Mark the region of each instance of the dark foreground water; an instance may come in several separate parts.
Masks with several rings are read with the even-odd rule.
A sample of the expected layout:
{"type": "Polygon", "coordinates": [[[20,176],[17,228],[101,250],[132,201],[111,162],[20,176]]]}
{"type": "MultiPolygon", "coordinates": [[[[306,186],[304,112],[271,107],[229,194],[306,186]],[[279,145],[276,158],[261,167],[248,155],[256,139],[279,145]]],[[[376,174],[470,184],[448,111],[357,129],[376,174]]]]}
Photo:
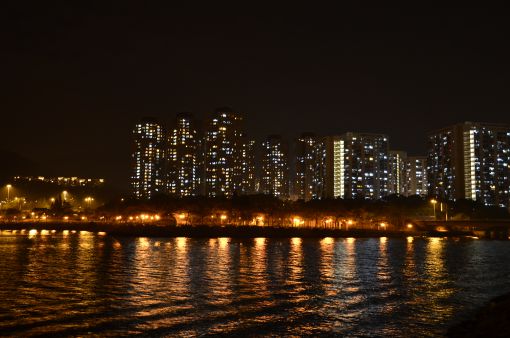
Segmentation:
{"type": "Polygon", "coordinates": [[[411,238],[407,239],[263,239],[241,240],[225,238],[214,239],[164,238],[116,238],[88,233],[29,235],[2,232],[0,236],[0,335],[102,335],[193,336],[221,334],[238,336],[333,335],[360,336],[441,336],[450,325],[462,319],[492,297],[510,291],[510,242],[411,238]]]}

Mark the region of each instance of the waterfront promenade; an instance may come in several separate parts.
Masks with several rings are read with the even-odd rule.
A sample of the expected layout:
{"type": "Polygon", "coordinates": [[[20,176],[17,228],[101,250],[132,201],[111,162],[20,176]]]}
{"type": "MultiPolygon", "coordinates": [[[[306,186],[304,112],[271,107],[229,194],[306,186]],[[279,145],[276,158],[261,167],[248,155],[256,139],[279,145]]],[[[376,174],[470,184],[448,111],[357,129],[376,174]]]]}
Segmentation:
{"type": "MultiPolygon", "coordinates": [[[[166,224],[162,222],[156,223],[129,223],[107,222],[61,222],[57,221],[37,222],[28,222],[0,222],[0,230],[6,232],[38,234],[65,232],[77,232],[84,231],[124,236],[161,237],[217,237],[250,238],[262,237],[271,238],[298,237],[307,238],[340,237],[384,237],[399,238],[413,236],[452,237],[485,237],[483,231],[473,231],[469,229],[451,229],[438,231],[432,227],[414,227],[401,230],[390,229],[369,229],[357,228],[347,229],[312,227],[249,226],[227,225],[197,225],[191,226],[183,225],[179,226],[166,224]]],[[[494,239],[508,239],[507,236],[494,239]]]]}

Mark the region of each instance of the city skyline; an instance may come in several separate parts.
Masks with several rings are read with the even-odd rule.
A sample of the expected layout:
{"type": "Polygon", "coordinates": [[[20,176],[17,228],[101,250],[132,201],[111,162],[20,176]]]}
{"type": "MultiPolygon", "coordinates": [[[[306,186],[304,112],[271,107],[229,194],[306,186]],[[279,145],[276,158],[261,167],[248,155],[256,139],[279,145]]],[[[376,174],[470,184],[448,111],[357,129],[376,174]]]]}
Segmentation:
{"type": "MultiPolygon", "coordinates": [[[[289,140],[279,134],[268,135],[262,142],[246,136],[252,132],[243,126],[244,113],[235,113],[230,107],[222,107],[209,114],[209,120],[200,120],[192,112],[177,113],[170,124],[160,123],[158,118],[144,117],[135,127],[135,134],[139,133],[144,123],[149,123],[148,129],[155,127],[162,158],[160,173],[151,185],[160,185],[152,194],[163,193],[179,196],[225,196],[230,197],[234,194],[247,194],[260,193],[293,199],[350,198],[378,199],[393,194],[408,196],[415,194],[422,196],[433,196],[449,200],[463,198],[482,201],[486,205],[507,206],[509,193],[508,152],[508,132],[510,128],[508,124],[466,121],[427,132],[427,151],[417,156],[409,156],[406,149],[397,149],[390,145],[388,135],[384,134],[352,132],[327,136],[306,132],[295,138],[289,140]],[[230,169],[219,161],[217,171],[232,171],[226,175],[233,177],[233,183],[222,183],[208,172],[208,138],[225,131],[231,123],[238,125],[232,145],[226,152],[238,151],[239,161],[230,169]],[[451,178],[436,178],[432,172],[430,158],[435,155],[431,148],[431,137],[436,134],[441,137],[442,133],[452,134],[447,147],[458,147],[445,159],[456,163],[457,168],[462,161],[465,168],[454,175],[454,170],[446,164],[440,163],[442,170],[450,171],[451,178]],[[340,162],[329,159],[336,152],[348,149],[347,141],[375,137],[371,144],[377,148],[378,142],[383,142],[385,150],[379,155],[375,151],[370,158],[383,155],[380,170],[389,170],[382,175],[365,167],[365,160],[360,151],[368,144],[364,140],[357,146],[351,145],[352,160],[347,156],[340,162]],[[271,138],[283,141],[282,172],[277,177],[265,178],[264,172],[271,163],[264,161],[264,148],[271,138]],[[497,136],[489,141],[477,138],[476,144],[473,137],[481,132],[490,136],[494,131],[497,136]],[[345,174],[348,170],[359,171],[363,176],[358,177],[356,184],[348,183],[356,177],[345,174]],[[303,157],[309,157],[307,178],[301,171],[303,157]],[[313,151],[307,155],[302,142],[314,145],[313,151]],[[486,166],[475,175],[475,164],[488,162],[486,166]],[[491,147],[497,147],[498,153],[487,157],[491,147]],[[458,156],[459,152],[470,153],[470,160],[458,156]],[[322,160],[316,151],[324,144],[322,160]],[[309,190],[305,197],[303,185],[306,180],[309,190]],[[454,185],[445,192],[440,189],[443,184],[447,186],[454,185]],[[499,192],[486,192],[496,185],[499,192]],[[504,166],[494,171],[490,164],[504,166]],[[219,118],[227,118],[226,122],[214,122],[219,118]],[[218,186],[214,188],[208,187],[208,182],[218,186]],[[335,137],[339,140],[337,145],[333,145],[335,137]],[[173,155],[174,165],[168,162],[173,155]],[[374,182],[365,181],[375,176],[374,182]],[[181,168],[175,167],[176,163],[181,163],[181,168]],[[470,131],[470,140],[465,134],[470,131]],[[324,164],[321,170],[321,160],[324,164]]],[[[130,182],[131,188],[124,187],[116,192],[125,194],[136,189],[137,184],[131,175],[130,182]]],[[[138,192],[134,195],[139,198],[151,198],[146,193],[138,192]]],[[[136,165],[140,170],[142,161],[138,159],[136,165]]],[[[5,181],[14,180],[13,175],[5,181]]],[[[225,141],[219,140],[216,147],[225,141]]],[[[134,155],[138,146],[136,141],[134,155]]]]}
{"type": "Polygon", "coordinates": [[[135,197],[148,199],[157,194],[167,194],[179,197],[198,196],[230,198],[236,195],[265,194],[285,200],[340,199],[378,200],[390,195],[432,197],[448,200],[466,199],[503,207],[510,206],[510,124],[499,124],[467,121],[429,132],[426,137],[428,144],[426,153],[419,156],[409,156],[406,150],[392,148],[388,134],[355,132],[326,136],[306,132],[290,142],[278,134],[269,135],[261,143],[249,138],[250,130],[243,124],[244,116],[228,107],[217,108],[206,121],[202,121],[203,132],[191,113],[177,113],[175,126],[167,127],[150,118],[142,119],[133,132],[135,150],[133,154],[134,166],[132,184],[135,197]],[[190,185],[195,189],[184,190],[174,188],[183,184],[190,185]],[[176,132],[184,127],[184,131],[177,139],[176,132]],[[185,162],[193,165],[183,166],[185,162]]]}

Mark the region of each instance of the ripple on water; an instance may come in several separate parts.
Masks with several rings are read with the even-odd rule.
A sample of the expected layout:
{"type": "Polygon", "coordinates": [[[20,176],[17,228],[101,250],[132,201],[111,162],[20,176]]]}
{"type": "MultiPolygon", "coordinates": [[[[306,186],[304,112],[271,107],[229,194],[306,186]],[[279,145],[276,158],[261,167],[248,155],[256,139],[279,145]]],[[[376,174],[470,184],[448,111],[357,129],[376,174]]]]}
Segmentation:
{"type": "Polygon", "coordinates": [[[55,334],[66,335],[124,335],[133,334],[195,336],[204,334],[241,335],[316,335],[327,334],[359,336],[435,336],[441,334],[450,323],[457,321],[491,297],[510,289],[507,282],[510,271],[507,259],[510,253],[510,242],[455,241],[416,238],[408,239],[257,239],[117,238],[102,234],[62,233],[33,234],[27,233],[1,232],[0,244],[0,331],[7,335],[55,334]]]}

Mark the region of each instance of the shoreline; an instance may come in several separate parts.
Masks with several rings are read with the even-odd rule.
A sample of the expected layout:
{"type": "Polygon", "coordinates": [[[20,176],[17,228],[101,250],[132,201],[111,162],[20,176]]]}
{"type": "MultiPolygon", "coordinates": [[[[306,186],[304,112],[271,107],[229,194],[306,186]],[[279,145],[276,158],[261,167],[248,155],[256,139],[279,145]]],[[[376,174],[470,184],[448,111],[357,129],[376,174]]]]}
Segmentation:
{"type": "Polygon", "coordinates": [[[382,237],[395,238],[418,237],[475,237],[473,233],[467,232],[436,232],[413,230],[385,230],[363,229],[352,229],[348,230],[340,229],[314,228],[301,228],[266,226],[209,226],[205,225],[195,226],[186,226],[143,224],[130,224],[66,222],[50,222],[46,223],[0,223],[0,231],[26,231],[35,230],[40,231],[44,230],[60,232],[65,230],[72,231],[85,231],[97,233],[101,232],[114,236],[139,237],[171,237],[208,238],[228,237],[233,238],[255,238],[259,237],[272,238],[290,238],[294,237],[309,238],[322,238],[326,237],[339,238],[369,238],[382,237]]]}
{"type": "Polygon", "coordinates": [[[510,330],[510,293],[506,293],[492,299],[480,307],[465,320],[450,327],[447,332],[448,337],[456,338],[473,337],[507,337],[510,330]]]}

